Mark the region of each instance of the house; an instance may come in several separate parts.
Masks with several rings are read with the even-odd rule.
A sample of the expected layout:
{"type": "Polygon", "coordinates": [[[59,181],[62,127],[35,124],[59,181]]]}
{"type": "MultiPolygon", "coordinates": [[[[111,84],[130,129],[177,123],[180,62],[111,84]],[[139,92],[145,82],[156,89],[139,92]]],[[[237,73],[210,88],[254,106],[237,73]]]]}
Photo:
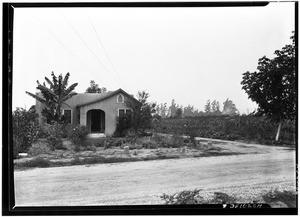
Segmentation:
{"type": "MultiPolygon", "coordinates": [[[[68,123],[74,125],[80,124],[86,126],[91,133],[105,133],[106,136],[112,136],[116,129],[117,117],[123,114],[127,114],[133,112],[129,105],[140,102],[133,97],[134,96],[127,93],[121,89],[114,91],[109,91],[101,94],[97,93],[79,93],[66,101],[62,106],[62,111],[68,123]]],[[[46,106],[41,103],[42,102],[36,101],[36,110],[39,116],[39,123],[43,123],[45,120],[41,113],[43,108],[46,106]]]]}

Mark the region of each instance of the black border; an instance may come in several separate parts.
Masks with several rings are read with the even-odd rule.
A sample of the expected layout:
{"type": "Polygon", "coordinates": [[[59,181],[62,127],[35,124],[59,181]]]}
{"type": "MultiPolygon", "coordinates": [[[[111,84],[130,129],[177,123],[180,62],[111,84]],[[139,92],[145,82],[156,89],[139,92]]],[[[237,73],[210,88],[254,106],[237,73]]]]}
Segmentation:
{"type": "MultiPolygon", "coordinates": [[[[93,2],[81,3],[67,3],[63,2],[57,3],[3,3],[3,31],[2,33],[3,39],[2,43],[3,47],[3,59],[2,88],[3,92],[2,95],[3,99],[2,116],[3,120],[2,125],[2,133],[3,137],[2,152],[2,215],[151,215],[167,215],[196,215],[226,214],[235,215],[252,215],[256,214],[289,215],[298,215],[298,208],[282,208],[272,209],[268,208],[254,209],[232,209],[214,208],[209,205],[183,205],[177,206],[173,205],[125,206],[84,206],[52,207],[15,207],[14,188],[13,161],[13,151],[8,144],[12,144],[12,127],[11,123],[12,113],[12,65],[13,57],[12,53],[13,43],[13,22],[14,8],[45,7],[141,7],[253,7],[266,6],[270,2],[263,1],[259,2],[107,2],[97,3],[93,2]]],[[[295,26],[296,58],[298,56],[298,2],[295,1],[295,26]]],[[[298,162],[298,147],[296,146],[296,162],[298,162]]],[[[296,122],[296,130],[298,131],[298,116],[296,122]]],[[[296,70],[298,70],[298,59],[296,59],[296,70]]],[[[296,132],[296,145],[298,143],[298,134],[296,132]]],[[[298,167],[296,173],[296,184],[298,176],[298,167]]],[[[296,88],[298,91],[298,82],[296,83],[296,88]]],[[[296,72],[296,77],[298,81],[298,75],[296,72]]]]}

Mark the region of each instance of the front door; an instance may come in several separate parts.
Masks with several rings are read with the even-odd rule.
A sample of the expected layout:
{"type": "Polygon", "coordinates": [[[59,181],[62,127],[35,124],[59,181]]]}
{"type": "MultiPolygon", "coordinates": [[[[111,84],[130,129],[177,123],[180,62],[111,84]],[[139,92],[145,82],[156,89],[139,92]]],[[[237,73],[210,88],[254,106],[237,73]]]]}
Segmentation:
{"type": "Polygon", "coordinates": [[[105,113],[101,110],[91,110],[91,132],[105,132],[105,113]]]}

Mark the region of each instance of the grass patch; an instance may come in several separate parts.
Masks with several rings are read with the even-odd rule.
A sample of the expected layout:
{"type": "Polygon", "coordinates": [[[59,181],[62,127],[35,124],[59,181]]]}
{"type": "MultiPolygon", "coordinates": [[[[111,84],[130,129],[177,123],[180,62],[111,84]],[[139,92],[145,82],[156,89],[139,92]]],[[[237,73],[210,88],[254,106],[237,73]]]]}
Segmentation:
{"type": "Polygon", "coordinates": [[[17,164],[15,164],[15,168],[36,168],[34,167],[43,168],[50,167],[51,165],[50,161],[46,159],[39,157],[35,158],[34,158],[30,160],[17,164]]]}

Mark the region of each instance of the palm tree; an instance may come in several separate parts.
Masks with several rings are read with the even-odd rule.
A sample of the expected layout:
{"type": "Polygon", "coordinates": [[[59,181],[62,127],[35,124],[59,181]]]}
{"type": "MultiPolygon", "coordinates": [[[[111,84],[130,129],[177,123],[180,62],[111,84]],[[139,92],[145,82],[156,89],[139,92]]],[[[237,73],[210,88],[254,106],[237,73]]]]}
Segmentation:
{"type": "Polygon", "coordinates": [[[45,78],[46,82],[50,85],[49,89],[46,85],[44,81],[43,85],[41,85],[38,80],[37,82],[38,86],[37,87],[41,92],[42,96],[36,95],[29,92],[25,91],[26,93],[42,103],[46,106],[43,110],[42,112],[43,116],[47,118],[48,122],[52,120],[58,123],[62,123],[62,117],[61,108],[63,104],[67,104],[64,102],[78,93],[72,92],[78,84],[77,82],[73,84],[67,88],[68,82],[68,81],[70,74],[68,73],[63,77],[61,73],[58,77],[58,79],[54,74],[54,72],[51,73],[52,79],[52,81],[46,77],[45,78]]]}

